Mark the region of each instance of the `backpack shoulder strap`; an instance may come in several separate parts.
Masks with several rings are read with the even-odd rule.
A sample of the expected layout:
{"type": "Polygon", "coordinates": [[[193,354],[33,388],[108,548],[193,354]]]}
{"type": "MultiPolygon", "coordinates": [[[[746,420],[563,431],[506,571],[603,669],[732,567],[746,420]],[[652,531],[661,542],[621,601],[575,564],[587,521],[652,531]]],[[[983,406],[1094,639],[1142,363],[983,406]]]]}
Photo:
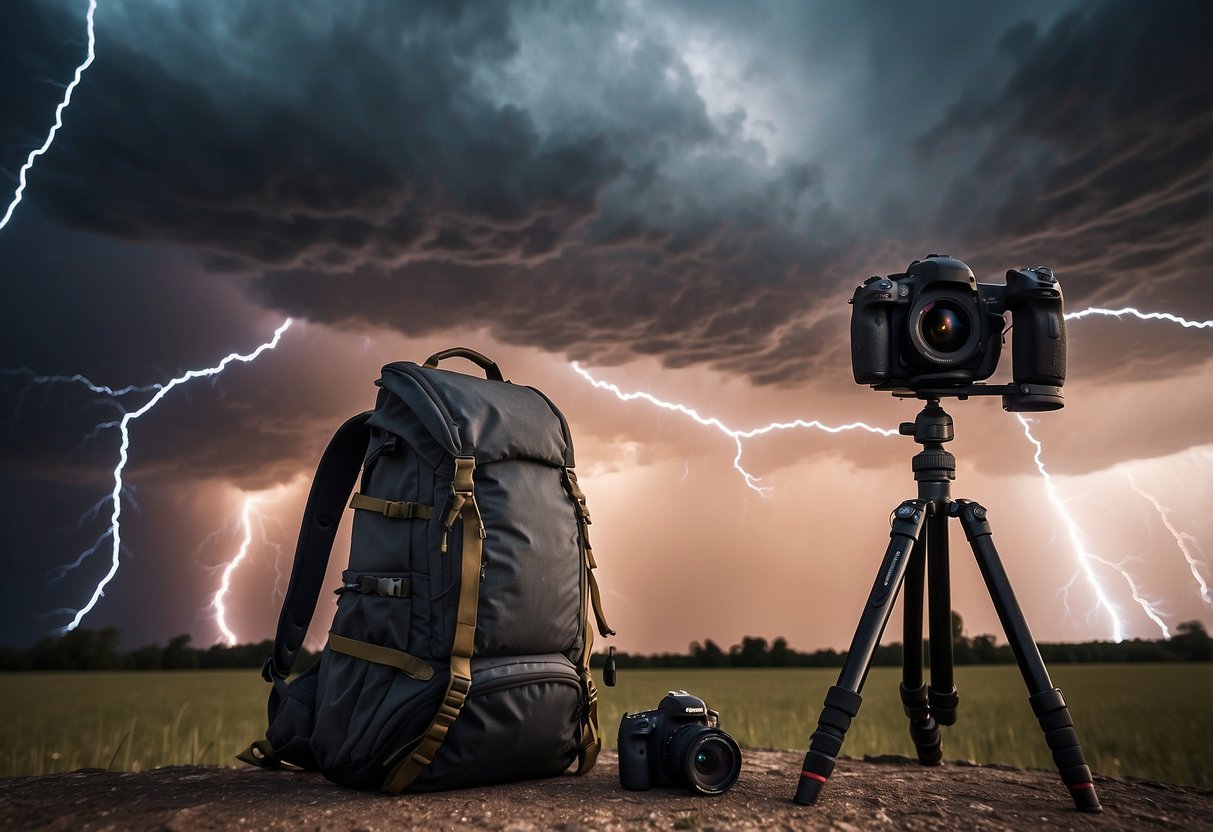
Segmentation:
{"type": "MultiPolygon", "coordinates": [[[[273,686],[268,697],[267,710],[271,726],[287,699],[289,687],[286,678],[294,667],[310,624],[323,583],[331,550],[347,497],[353,489],[365,455],[370,435],[368,421],[374,411],[367,411],[347,420],[331,439],[319,462],[306,505],[300,530],[290,579],[281,610],[272,653],[262,666],[262,677],[273,686]]],[[[244,762],[267,768],[300,768],[282,760],[278,750],[265,739],[254,742],[236,757],[244,762]]]]}
{"type": "Polygon", "coordinates": [[[290,579],[283,603],[276,633],[273,653],[263,667],[262,674],[268,682],[285,679],[290,673],[297,659],[313,615],[327,569],[330,553],[347,500],[354,487],[370,438],[368,420],[374,411],[367,411],[347,420],[331,439],[319,462],[303,515],[290,579]]]}

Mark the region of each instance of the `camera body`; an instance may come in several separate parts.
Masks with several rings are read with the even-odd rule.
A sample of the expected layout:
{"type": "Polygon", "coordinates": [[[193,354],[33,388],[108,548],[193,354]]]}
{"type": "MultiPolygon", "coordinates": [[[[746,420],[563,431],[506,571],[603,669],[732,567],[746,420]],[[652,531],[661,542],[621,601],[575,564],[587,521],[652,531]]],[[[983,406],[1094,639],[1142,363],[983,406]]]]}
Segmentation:
{"type": "Polygon", "coordinates": [[[692,793],[711,795],[723,793],[735,782],[740,771],[741,755],[737,743],[719,728],[719,713],[708,708],[703,700],[684,691],[671,691],[661,701],[657,709],[634,714],[625,713],[621,720],[618,739],[620,785],[629,790],[647,790],[655,786],[688,786],[692,793]]]}
{"type": "Polygon", "coordinates": [[[994,373],[1000,356],[1004,313],[1011,313],[1014,328],[1012,373],[1016,384],[1063,386],[1066,372],[1066,339],[1061,288],[1049,268],[1008,270],[1005,284],[978,283],[968,265],[946,255],[928,255],[924,260],[912,262],[905,273],[871,277],[852,296],[851,342],[853,375],[857,383],[890,390],[963,387],[988,378],[994,373]]]}

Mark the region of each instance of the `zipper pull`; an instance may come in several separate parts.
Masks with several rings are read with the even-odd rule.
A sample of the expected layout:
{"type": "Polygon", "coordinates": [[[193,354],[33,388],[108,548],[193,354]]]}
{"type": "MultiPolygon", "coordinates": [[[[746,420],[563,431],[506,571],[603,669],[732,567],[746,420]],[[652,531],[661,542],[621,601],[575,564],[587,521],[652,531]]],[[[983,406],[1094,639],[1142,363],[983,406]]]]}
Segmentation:
{"type": "Polygon", "coordinates": [[[448,510],[443,527],[443,532],[441,542],[440,553],[445,555],[448,550],[448,538],[467,500],[468,499],[455,491],[452,496],[451,504],[448,510]]]}

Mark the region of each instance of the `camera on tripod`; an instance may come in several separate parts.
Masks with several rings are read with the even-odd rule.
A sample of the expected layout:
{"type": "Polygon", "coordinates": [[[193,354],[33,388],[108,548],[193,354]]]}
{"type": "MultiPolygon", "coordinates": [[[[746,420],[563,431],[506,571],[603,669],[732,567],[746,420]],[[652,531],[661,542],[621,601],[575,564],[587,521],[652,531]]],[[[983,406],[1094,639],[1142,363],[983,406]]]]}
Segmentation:
{"type": "Polygon", "coordinates": [[[1010,401],[1004,400],[1008,410],[1050,410],[1062,407],[1060,391],[1066,376],[1066,335],[1060,286],[1049,268],[1008,270],[1005,284],[978,283],[971,269],[963,262],[945,255],[931,255],[911,263],[906,273],[870,277],[852,296],[851,344],[854,381],[882,390],[915,394],[930,390],[958,396],[998,391],[974,388],[973,384],[989,378],[995,372],[1001,351],[1005,313],[1011,313],[1015,334],[1013,342],[1013,376],[1015,384],[1010,401]]]}
{"type": "Polygon", "coordinates": [[[954,439],[953,420],[939,403],[946,397],[1002,395],[1005,410],[1040,411],[1062,408],[1061,388],[1066,374],[1066,343],[1061,291],[1051,270],[1043,267],[1008,271],[1006,284],[978,284],[967,264],[942,254],[912,262],[905,273],[868,279],[852,297],[852,362],[855,381],[900,396],[926,400],[921,413],[898,431],[923,446],[910,462],[919,493],[892,511],[889,542],[836,683],[828,691],[802,767],[794,802],[812,806],[833,772],[848,729],[859,712],[865,680],[899,592],[904,584],[901,700],[921,764],[938,766],[942,760],[942,727],[955,724],[959,697],[954,683],[948,521],[959,519],[1029,693],[1029,704],[1077,809],[1092,812],[1103,811],[1065,699],[1052,682],[993,542],[993,533],[986,508],[973,500],[951,498],[950,485],[956,474],[956,459],[943,445],[954,439]],[[1013,384],[989,385],[978,383],[992,376],[1000,356],[1003,315],[1011,312],[1017,332],[1013,345],[1013,384]],[[929,629],[930,683],[924,682],[924,611],[929,629]]]}

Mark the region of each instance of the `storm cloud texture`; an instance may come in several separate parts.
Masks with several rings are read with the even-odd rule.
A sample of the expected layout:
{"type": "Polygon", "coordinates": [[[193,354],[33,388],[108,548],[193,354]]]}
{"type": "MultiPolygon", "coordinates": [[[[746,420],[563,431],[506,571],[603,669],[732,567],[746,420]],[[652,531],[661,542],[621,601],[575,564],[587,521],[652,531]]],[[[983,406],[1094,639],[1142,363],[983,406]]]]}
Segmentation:
{"type": "MultiPolygon", "coordinates": [[[[1044,28],[1005,9],[1004,30],[967,33],[911,8],[858,5],[848,11],[809,5],[755,9],[736,84],[758,88],[769,77],[796,67],[805,86],[837,87],[858,101],[888,78],[901,89],[881,112],[781,108],[762,116],[714,99],[694,70],[722,31],[704,22],[700,4],[662,6],[447,3],[254,4],[117,4],[103,9],[97,28],[103,49],[54,156],[47,159],[31,201],[66,224],[122,239],[163,241],[196,249],[210,267],[253,273],[249,290],[266,305],[323,322],[386,325],[413,334],[477,322],[502,340],[600,362],[653,354],[672,367],[703,363],[772,383],[801,383],[817,374],[811,355],[836,361],[837,328],[814,326],[814,307],[837,296],[863,266],[890,272],[926,242],[942,241],[994,277],[1030,256],[1063,272],[1071,304],[1139,298],[1143,282],[1160,303],[1182,299],[1210,257],[1208,189],[1213,110],[1200,43],[1213,15],[1206,5],[1085,4],[1044,28]],[[814,54],[820,43],[862,32],[873,15],[877,37],[864,55],[814,54]],[[986,53],[975,71],[931,72],[956,51],[986,53]],[[804,123],[821,119],[868,149],[849,156],[819,135],[835,128],[804,123]],[[775,40],[764,54],[763,40],[783,30],[804,36],[775,40]]],[[[61,6],[30,22],[55,31],[79,31],[78,22],[61,6]]],[[[30,81],[14,70],[5,86],[30,81]]]]}
{"type": "MultiPolygon", "coordinates": [[[[303,477],[335,422],[368,400],[367,383],[399,348],[427,352],[460,341],[496,345],[523,367],[556,375],[570,359],[609,371],[622,386],[734,391],[715,402],[745,427],[812,405],[843,422],[888,404],[850,383],[846,300],[865,275],[900,271],[912,258],[943,251],[966,260],[984,282],[1000,282],[1006,268],[1048,263],[1062,279],[1068,309],[1129,306],[1212,317],[1213,9],[1207,2],[848,3],[612,2],[143,2],[100,0],[96,17],[97,51],[51,151],[36,164],[14,222],[0,233],[0,274],[8,301],[0,319],[0,366],[86,375],[114,383],[148,383],[258,343],[288,314],[309,323],[260,365],[170,402],[141,438],[133,479],[164,484],[179,476],[189,548],[221,522],[184,496],[193,489],[264,489],[303,477]]],[[[1084,320],[1071,334],[1071,422],[1061,460],[1074,475],[1209,447],[1213,341],[1208,332],[1084,320]],[[1132,410],[1162,399],[1175,403],[1166,421],[1132,410]]],[[[0,376],[4,476],[8,519],[23,530],[5,544],[4,567],[28,584],[75,551],[72,533],[55,542],[38,529],[66,525],[106,487],[114,449],[81,437],[116,411],[79,391],[31,387],[20,374],[0,376]],[[66,519],[45,506],[71,492],[66,519]]],[[[37,144],[83,50],[83,2],[8,3],[0,13],[0,170],[13,176],[37,144]]],[[[605,472],[625,468],[636,447],[653,466],[696,452],[667,424],[637,438],[620,413],[573,405],[605,472]]],[[[756,447],[751,454],[768,471],[829,459],[904,480],[900,456],[864,440],[838,446],[756,447]]],[[[998,442],[973,444],[982,469],[1010,476],[1030,473],[1030,458],[1004,459],[998,442]]],[[[29,602],[15,600],[2,635],[17,641],[36,631],[29,602]]],[[[170,524],[148,518],[148,536],[169,549],[170,524]]],[[[577,382],[559,374],[557,388],[569,397],[577,382]]]]}

